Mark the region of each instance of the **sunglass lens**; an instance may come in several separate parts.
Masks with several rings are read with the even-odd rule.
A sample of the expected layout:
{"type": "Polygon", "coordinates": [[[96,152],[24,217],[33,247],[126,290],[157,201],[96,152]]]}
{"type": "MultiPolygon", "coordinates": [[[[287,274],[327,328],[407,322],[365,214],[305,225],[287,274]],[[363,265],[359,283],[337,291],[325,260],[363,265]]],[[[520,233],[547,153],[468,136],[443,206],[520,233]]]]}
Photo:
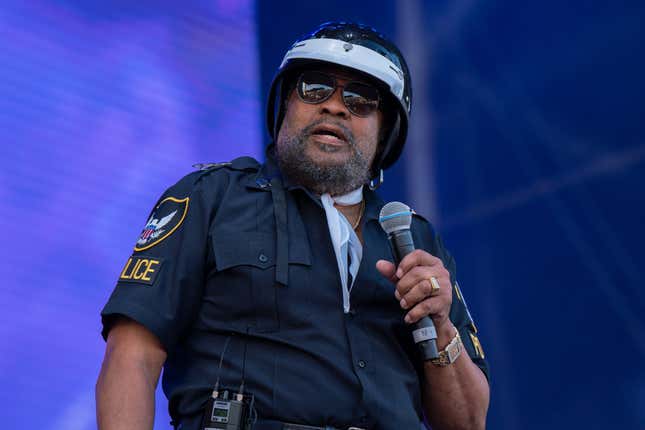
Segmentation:
{"type": "Polygon", "coordinates": [[[298,81],[298,94],[303,101],[307,103],[319,103],[325,100],[334,92],[335,86],[333,78],[325,74],[314,72],[306,72],[301,75],[298,81]]]}
{"type": "Polygon", "coordinates": [[[378,102],[379,98],[377,89],[371,86],[355,82],[347,85],[343,92],[344,102],[350,111],[359,116],[366,116],[375,111],[378,107],[378,102]]]}

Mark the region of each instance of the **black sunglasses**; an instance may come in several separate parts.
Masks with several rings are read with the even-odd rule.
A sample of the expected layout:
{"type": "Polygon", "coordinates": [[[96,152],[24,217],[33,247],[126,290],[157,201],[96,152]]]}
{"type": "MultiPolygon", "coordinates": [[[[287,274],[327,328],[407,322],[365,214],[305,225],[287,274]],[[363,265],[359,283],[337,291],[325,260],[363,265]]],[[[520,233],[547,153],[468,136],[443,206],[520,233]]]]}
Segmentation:
{"type": "Polygon", "coordinates": [[[297,92],[300,99],[304,102],[310,104],[316,104],[324,102],[331,97],[337,88],[342,88],[342,98],[345,105],[350,112],[355,115],[361,117],[365,117],[376,111],[379,105],[379,92],[375,87],[361,82],[349,82],[344,85],[337,85],[336,80],[333,76],[320,72],[312,71],[308,71],[301,74],[297,82],[297,92]]]}

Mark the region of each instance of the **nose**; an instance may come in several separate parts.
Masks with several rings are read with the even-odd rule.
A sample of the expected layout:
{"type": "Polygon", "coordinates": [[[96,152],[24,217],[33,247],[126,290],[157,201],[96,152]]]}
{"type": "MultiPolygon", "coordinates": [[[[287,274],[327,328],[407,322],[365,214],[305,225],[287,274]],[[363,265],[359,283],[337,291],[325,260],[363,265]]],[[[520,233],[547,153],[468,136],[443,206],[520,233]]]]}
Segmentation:
{"type": "Polygon", "coordinates": [[[343,88],[339,86],[340,87],[335,88],[334,93],[326,100],[320,104],[320,109],[321,113],[328,114],[346,119],[350,117],[351,115],[344,102],[342,98],[342,94],[343,88]]]}

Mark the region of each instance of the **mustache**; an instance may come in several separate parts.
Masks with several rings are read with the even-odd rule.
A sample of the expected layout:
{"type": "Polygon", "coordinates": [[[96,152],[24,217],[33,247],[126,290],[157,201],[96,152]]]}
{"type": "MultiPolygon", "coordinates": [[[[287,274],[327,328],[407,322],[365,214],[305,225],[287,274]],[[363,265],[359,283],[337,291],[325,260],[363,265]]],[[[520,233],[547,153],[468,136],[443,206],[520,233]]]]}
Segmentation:
{"type": "Polygon", "coordinates": [[[301,136],[306,137],[311,136],[313,129],[323,124],[327,125],[331,125],[340,128],[345,136],[350,147],[355,148],[355,139],[350,129],[343,124],[339,122],[330,120],[325,118],[322,118],[311,123],[302,129],[301,136]]]}

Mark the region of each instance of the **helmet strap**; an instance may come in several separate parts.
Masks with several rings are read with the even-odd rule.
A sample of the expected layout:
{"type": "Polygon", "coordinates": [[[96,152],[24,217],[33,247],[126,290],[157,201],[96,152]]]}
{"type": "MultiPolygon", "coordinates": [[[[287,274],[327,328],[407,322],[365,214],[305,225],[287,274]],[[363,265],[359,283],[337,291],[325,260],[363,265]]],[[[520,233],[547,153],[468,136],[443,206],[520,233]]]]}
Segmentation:
{"type": "Polygon", "coordinates": [[[374,179],[370,180],[369,185],[370,190],[374,191],[375,190],[381,186],[384,181],[384,174],[383,169],[379,169],[379,174],[378,181],[375,185],[374,183],[374,179]]]}

